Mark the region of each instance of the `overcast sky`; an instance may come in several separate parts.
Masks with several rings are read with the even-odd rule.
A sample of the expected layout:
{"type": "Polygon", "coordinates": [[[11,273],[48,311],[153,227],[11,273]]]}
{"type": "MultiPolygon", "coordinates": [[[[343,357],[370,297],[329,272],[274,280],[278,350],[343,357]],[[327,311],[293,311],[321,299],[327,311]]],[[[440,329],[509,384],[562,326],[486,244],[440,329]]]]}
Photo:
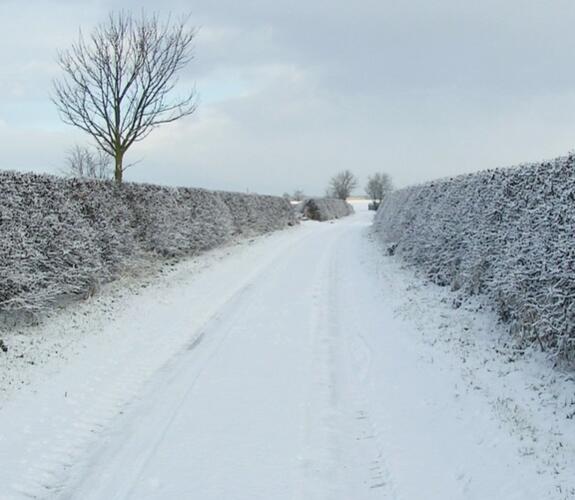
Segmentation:
{"type": "Polygon", "coordinates": [[[127,153],[127,162],[141,161],[125,174],[128,180],[278,194],[300,188],[309,194],[323,194],[330,176],[345,168],[355,172],[363,187],[369,174],[379,171],[389,172],[398,187],[449,175],[549,158],[569,152],[575,145],[575,3],[571,0],[353,0],[179,0],[147,1],[0,0],[0,168],[57,173],[61,169],[66,152],[73,144],[87,144],[90,138],[62,123],[50,98],[52,79],[61,74],[55,62],[58,49],[66,49],[77,37],[79,26],[88,31],[113,9],[147,8],[179,14],[191,13],[191,23],[200,28],[195,45],[195,59],[182,75],[182,84],[196,87],[200,96],[199,109],[193,116],[157,130],[127,153]]]}

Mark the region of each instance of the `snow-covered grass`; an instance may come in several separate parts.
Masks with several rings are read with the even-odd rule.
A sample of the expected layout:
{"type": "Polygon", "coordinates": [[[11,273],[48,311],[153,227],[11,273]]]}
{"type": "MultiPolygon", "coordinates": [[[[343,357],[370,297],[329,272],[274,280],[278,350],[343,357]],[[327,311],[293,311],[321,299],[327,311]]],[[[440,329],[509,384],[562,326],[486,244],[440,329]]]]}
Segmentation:
{"type": "Polygon", "coordinates": [[[354,212],[352,205],[343,200],[331,198],[308,198],[300,203],[297,207],[297,210],[305,217],[312,220],[323,221],[336,219],[350,215],[354,212]]]}
{"type": "Polygon", "coordinates": [[[389,250],[420,269],[435,283],[449,287],[458,294],[451,297],[456,305],[469,296],[481,295],[508,325],[512,335],[525,346],[536,344],[557,360],[575,361],[575,248],[573,244],[573,228],[575,224],[575,157],[570,156],[549,162],[506,169],[487,171],[429,183],[396,191],[388,195],[376,215],[375,225],[382,239],[388,243],[389,250]]]}
{"type": "Polygon", "coordinates": [[[141,267],[144,261],[193,255],[218,246],[236,237],[254,235],[285,227],[295,222],[293,211],[287,201],[279,197],[217,192],[190,188],[175,188],[129,183],[119,188],[110,182],[64,179],[43,175],[0,172],[0,183],[0,326],[9,327],[23,319],[34,320],[38,313],[62,303],[93,295],[102,284],[116,278],[128,269],[141,267]]]}

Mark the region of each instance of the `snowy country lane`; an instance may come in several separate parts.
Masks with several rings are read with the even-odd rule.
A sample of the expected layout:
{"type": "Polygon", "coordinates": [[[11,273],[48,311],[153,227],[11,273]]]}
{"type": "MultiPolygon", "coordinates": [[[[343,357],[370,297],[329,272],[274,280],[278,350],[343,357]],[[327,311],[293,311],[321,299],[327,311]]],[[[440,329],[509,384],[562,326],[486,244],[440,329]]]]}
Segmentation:
{"type": "Polygon", "coordinates": [[[524,436],[513,435],[502,423],[482,390],[465,390],[457,357],[440,352],[413,333],[413,325],[396,315],[389,302],[393,294],[382,280],[379,250],[368,234],[372,215],[360,209],[356,215],[333,223],[313,223],[265,237],[164,288],[146,290],[105,328],[116,333],[115,344],[94,340],[69,365],[0,409],[0,499],[43,498],[57,499],[340,500],[387,499],[422,500],[571,498],[550,493],[553,486],[532,454],[518,453],[524,436]]]}

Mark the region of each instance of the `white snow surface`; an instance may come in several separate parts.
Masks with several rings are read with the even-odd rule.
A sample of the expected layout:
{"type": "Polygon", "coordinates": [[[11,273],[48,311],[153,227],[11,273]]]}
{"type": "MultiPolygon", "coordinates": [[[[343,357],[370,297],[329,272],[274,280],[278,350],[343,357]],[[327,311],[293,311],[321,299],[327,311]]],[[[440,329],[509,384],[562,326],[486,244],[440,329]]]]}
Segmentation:
{"type": "Polygon", "coordinates": [[[330,223],[312,222],[207,253],[154,274],[113,283],[99,297],[73,305],[37,327],[15,331],[4,339],[9,352],[0,354],[0,499],[5,500],[37,498],[57,499],[346,500],[575,499],[574,381],[572,375],[552,369],[543,354],[517,355],[493,316],[469,304],[453,310],[449,291],[423,281],[393,257],[384,256],[370,230],[372,216],[363,205],[356,205],[356,215],[330,223]]]}

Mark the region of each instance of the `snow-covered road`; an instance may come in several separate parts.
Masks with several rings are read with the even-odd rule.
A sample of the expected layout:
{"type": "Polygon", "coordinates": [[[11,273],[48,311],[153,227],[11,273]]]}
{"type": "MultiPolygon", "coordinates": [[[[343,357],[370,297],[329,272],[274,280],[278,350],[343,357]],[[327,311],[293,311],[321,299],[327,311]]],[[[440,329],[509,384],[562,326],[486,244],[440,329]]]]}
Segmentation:
{"type": "MultiPolygon", "coordinates": [[[[0,411],[0,498],[258,500],[343,500],[388,499],[423,500],[572,498],[573,431],[560,438],[561,455],[550,437],[543,444],[546,455],[539,455],[545,414],[531,414],[540,402],[518,404],[531,395],[523,380],[508,386],[500,385],[501,374],[481,373],[482,365],[500,370],[504,363],[488,356],[483,364],[473,349],[448,347],[443,333],[425,339],[413,306],[402,316],[404,290],[393,282],[401,271],[390,273],[368,231],[372,215],[360,208],[355,216],[333,223],[307,223],[198,260],[206,264],[174,271],[169,278],[123,300],[121,312],[105,323],[98,335],[85,337],[81,351],[48,376],[6,401],[0,411]],[[518,402],[505,397],[506,389],[511,396],[519,390],[518,402]]],[[[474,329],[463,312],[447,309],[434,313],[419,304],[422,317],[438,332],[440,320],[451,323],[451,330],[474,329]]]]}

